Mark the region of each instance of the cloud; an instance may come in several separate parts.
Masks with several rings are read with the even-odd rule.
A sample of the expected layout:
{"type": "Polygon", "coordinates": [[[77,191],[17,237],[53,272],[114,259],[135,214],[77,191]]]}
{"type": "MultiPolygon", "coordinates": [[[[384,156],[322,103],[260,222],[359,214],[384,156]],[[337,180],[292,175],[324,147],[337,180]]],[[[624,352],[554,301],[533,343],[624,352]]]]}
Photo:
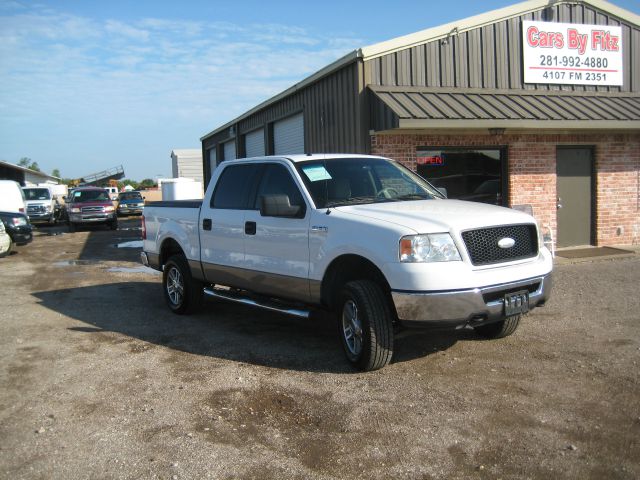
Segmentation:
{"type": "Polygon", "coordinates": [[[144,41],[148,41],[150,37],[150,32],[118,21],[108,20],[106,23],[104,28],[106,32],[121,41],[133,40],[144,41]]]}
{"type": "MultiPolygon", "coordinates": [[[[271,24],[244,25],[227,22],[205,22],[148,18],[133,21],[99,20],[12,2],[16,7],[0,9],[0,134],[0,157],[13,158],[27,144],[51,155],[57,150],[50,142],[59,141],[61,152],[72,147],[80,151],[95,152],[95,144],[133,132],[144,142],[153,137],[170,151],[174,147],[172,133],[177,138],[191,138],[191,146],[197,146],[200,136],[304,78],[360,45],[358,39],[329,37],[297,27],[271,24]]],[[[140,162],[157,161],[148,159],[142,150],[137,155],[140,162]]],[[[46,166],[47,160],[31,152],[30,156],[46,166]]],[[[72,166],[80,171],[73,175],[86,174],[86,166],[72,166]]]]}

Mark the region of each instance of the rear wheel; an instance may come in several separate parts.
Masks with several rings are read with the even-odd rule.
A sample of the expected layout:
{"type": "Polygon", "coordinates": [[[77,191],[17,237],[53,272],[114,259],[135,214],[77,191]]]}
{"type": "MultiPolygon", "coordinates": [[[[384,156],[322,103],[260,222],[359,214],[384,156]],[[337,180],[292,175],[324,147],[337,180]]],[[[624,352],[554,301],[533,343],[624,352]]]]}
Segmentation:
{"type": "Polygon", "coordinates": [[[390,363],[393,352],[393,335],[392,314],[386,297],[381,287],[377,284],[368,280],[361,280],[347,283],[341,293],[338,314],[338,331],[344,351],[349,361],[360,370],[367,371],[379,369],[390,363]]]}
{"type": "Polygon", "coordinates": [[[182,255],[173,255],[167,262],[164,267],[163,274],[163,286],[165,299],[170,309],[177,314],[188,314],[196,312],[202,303],[203,293],[203,283],[193,278],[187,263],[186,258],[182,255]]]}
{"type": "Polygon", "coordinates": [[[489,339],[497,339],[509,336],[515,332],[519,324],[522,315],[515,315],[505,318],[504,320],[476,327],[473,329],[482,337],[489,339]]]}

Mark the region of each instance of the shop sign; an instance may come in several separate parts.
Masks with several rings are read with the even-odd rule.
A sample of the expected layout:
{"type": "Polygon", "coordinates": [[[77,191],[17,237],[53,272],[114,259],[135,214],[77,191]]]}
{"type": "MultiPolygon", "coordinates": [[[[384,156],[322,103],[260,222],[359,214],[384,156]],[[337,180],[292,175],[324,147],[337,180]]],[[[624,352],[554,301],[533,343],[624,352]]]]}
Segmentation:
{"type": "Polygon", "coordinates": [[[622,28],[618,26],[572,24],[534,21],[523,21],[523,46],[524,82],[542,84],[605,85],[623,85],[623,57],[622,28]]]}
{"type": "Polygon", "coordinates": [[[444,165],[444,160],[442,156],[438,155],[418,156],[416,164],[420,165],[435,166],[440,166],[444,165]]]}

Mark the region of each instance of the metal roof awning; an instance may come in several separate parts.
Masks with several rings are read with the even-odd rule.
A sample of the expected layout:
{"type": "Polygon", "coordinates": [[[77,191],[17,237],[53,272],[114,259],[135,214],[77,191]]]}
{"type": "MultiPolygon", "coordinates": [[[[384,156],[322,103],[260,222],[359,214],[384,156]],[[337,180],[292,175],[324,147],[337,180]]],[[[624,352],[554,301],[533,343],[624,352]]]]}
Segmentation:
{"type": "Polygon", "coordinates": [[[384,87],[368,85],[374,96],[373,113],[385,118],[374,120],[374,124],[381,130],[394,128],[405,129],[496,128],[527,129],[607,129],[640,130],[640,95],[632,93],[587,92],[508,90],[486,90],[404,87],[384,87]]]}

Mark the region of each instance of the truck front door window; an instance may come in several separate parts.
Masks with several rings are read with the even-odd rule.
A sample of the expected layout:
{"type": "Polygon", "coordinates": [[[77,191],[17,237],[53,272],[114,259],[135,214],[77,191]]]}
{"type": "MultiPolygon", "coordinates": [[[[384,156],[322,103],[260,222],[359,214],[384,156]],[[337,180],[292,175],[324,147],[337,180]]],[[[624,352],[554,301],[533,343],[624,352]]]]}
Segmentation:
{"type": "Polygon", "coordinates": [[[258,189],[258,193],[254,205],[254,209],[259,210],[260,208],[261,197],[267,195],[288,195],[291,206],[304,206],[301,194],[290,174],[283,165],[272,164],[267,166],[258,189]]]}

